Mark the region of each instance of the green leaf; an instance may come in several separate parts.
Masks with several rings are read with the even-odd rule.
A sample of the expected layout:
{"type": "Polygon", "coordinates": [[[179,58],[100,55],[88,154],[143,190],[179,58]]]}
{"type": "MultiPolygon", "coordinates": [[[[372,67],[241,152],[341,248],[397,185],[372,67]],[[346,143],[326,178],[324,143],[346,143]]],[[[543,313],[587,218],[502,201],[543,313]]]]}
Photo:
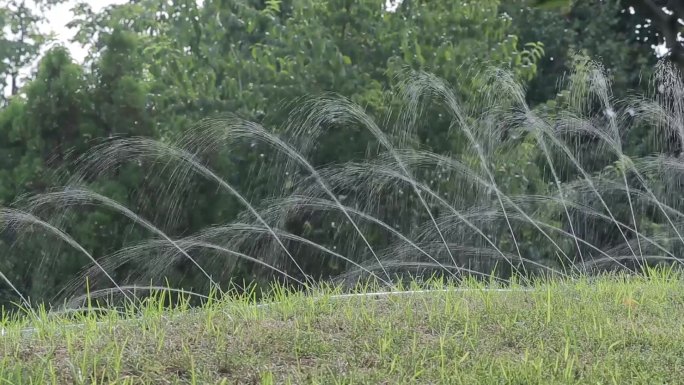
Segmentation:
{"type": "Polygon", "coordinates": [[[555,9],[572,6],[571,5],[573,0],[535,0],[532,4],[536,7],[548,9],[555,9]]]}

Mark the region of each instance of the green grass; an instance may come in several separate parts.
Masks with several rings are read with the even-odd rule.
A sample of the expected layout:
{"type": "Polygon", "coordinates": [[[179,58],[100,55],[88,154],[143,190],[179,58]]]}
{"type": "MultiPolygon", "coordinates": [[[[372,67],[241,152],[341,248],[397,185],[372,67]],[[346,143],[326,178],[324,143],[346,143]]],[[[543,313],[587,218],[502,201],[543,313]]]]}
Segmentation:
{"type": "Polygon", "coordinates": [[[439,291],[401,295],[334,298],[335,290],[321,289],[307,295],[276,290],[269,300],[276,303],[258,307],[246,298],[211,302],[201,309],[165,309],[155,300],[136,310],[139,314],[71,317],[41,313],[4,321],[5,336],[0,337],[0,375],[2,384],[83,383],[112,384],[279,384],[283,383],[354,384],[569,384],[573,383],[594,384],[675,384],[684,382],[684,278],[678,274],[660,272],[647,278],[616,276],[537,284],[529,290],[491,291],[472,283],[439,291]],[[27,327],[35,328],[32,333],[22,332],[27,327]]]}

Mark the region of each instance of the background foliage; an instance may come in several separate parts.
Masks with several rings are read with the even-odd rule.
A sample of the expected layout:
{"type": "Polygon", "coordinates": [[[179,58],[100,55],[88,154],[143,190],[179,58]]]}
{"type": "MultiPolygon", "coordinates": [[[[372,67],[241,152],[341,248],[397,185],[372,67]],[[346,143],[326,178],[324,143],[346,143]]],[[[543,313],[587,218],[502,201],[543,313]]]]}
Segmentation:
{"type": "MultiPolygon", "coordinates": [[[[231,113],[276,127],[286,123],[294,99],[331,91],[349,98],[377,118],[389,114],[395,75],[407,67],[427,70],[453,84],[465,100],[480,87],[471,73],[491,65],[507,68],[528,87],[527,100],[535,108],[552,108],[561,96],[556,81],[571,68],[578,53],[600,60],[609,72],[617,95],[645,87],[657,59],[652,47],[660,24],[643,22],[651,14],[633,1],[603,1],[543,2],[484,0],[404,0],[393,12],[386,9],[382,0],[133,0],[96,13],[86,4],[77,5],[71,27],[77,30],[76,41],[92,46],[85,63],[75,63],[65,48],[56,46],[45,53],[29,79],[21,80],[18,71],[34,60],[51,37],[39,34],[37,26],[54,1],[4,0],[0,12],[0,84],[9,91],[0,100],[0,202],[6,207],[27,194],[47,191],[71,172],[65,166],[101,138],[147,136],[164,140],[190,129],[197,120],[216,114],[231,113]]],[[[182,212],[172,218],[161,217],[155,191],[139,190],[145,173],[131,165],[114,178],[96,178],[86,181],[90,187],[153,219],[170,235],[178,236],[233,219],[241,209],[232,197],[217,194],[213,184],[199,181],[191,187],[182,212]]],[[[45,234],[20,234],[7,229],[0,239],[0,269],[22,291],[37,301],[49,299],[89,261],[45,234]]],[[[64,229],[95,255],[100,257],[145,237],[142,231],[111,211],[88,207],[64,219],[64,229]]],[[[257,201],[276,188],[266,174],[253,172],[262,158],[271,156],[266,148],[241,146],[216,155],[211,165],[234,185],[257,201]]],[[[537,193],[546,188],[548,175],[533,162],[540,156],[538,149],[523,143],[496,164],[497,176],[513,191],[537,193]]],[[[361,158],[374,141],[364,130],[329,130],[319,143],[313,161],[318,165],[361,158]]],[[[449,122],[436,119],[420,131],[421,146],[440,153],[455,153],[466,144],[462,137],[447,134],[449,122]]],[[[181,262],[171,280],[192,288],[198,278],[181,262]]],[[[319,231],[319,240],[336,236],[312,218],[307,231],[302,223],[292,225],[294,232],[319,231]]],[[[646,130],[628,142],[637,152],[648,153],[646,130]]],[[[317,266],[319,276],[332,275],[340,269],[332,261],[317,266]]],[[[127,264],[116,271],[117,277],[125,277],[137,268],[127,264]]],[[[244,268],[235,279],[254,279],[254,272],[244,268]]],[[[532,258],[544,259],[547,250],[540,249],[532,258]]]]}

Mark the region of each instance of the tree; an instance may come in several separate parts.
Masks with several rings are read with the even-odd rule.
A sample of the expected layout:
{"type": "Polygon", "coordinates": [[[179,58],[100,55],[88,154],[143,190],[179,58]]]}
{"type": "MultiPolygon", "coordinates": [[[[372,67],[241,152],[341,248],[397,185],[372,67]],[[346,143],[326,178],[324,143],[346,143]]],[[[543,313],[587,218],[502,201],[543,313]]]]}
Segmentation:
{"type": "Polygon", "coordinates": [[[0,103],[5,99],[4,89],[9,86],[9,96],[18,94],[22,79],[20,79],[20,72],[23,70],[39,56],[41,49],[53,38],[48,34],[44,34],[39,31],[38,26],[40,22],[45,21],[45,11],[66,0],[3,0],[0,4],[0,89],[4,90],[0,97],[0,103]]]}
{"type": "MultiPolygon", "coordinates": [[[[49,50],[41,60],[35,78],[23,87],[23,94],[12,99],[9,106],[0,113],[0,152],[5,154],[0,175],[1,198],[6,206],[22,195],[47,192],[74,177],[73,161],[93,145],[93,140],[110,137],[139,135],[154,136],[153,114],[148,110],[147,89],[139,74],[139,66],[136,57],[136,35],[116,30],[101,37],[104,51],[94,64],[93,71],[88,73],[78,64],[73,62],[66,48],[58,47],[49,50]]],[[[46,299],[90,262],[86,255],[62,242],[45,229],[31,227],[28,235],[8,229],[4,235],[5,246],[13,248],[5,250],[6,262],[13,274],[12,279],[29,296],[39,299],[46,299]],[[58,241],[58,247],[47,245],[58,241]]],[[[64,206],[58,203],[52,207],[41,208],[39,215],[69,234],[93,255],[101,256],[119,249],[127,241],[133,242],[144,238],[146,234],[119,213],[95,207],[72,210],[63,216],[64,206]],[[127,234],[125,241],[120,234],[127,234]]],[[[88,178],[83,181],[88,187],[125,205],[136,203],[144,206],[146,202],[135,199],[131,192],[137,191],[143,174],[136,164],[123,169],[117,178],[88,178]]],[[[139,196],[145,197],[145,191],[140,190],[139,196]]]]}
{"type": "MultiPolygon", "coordinates": [[[[622,29],[630,33],[632,39],[647,47],[652,49],[656,46],[664,45],[667,50],[667,55],[671,61],[677,64],[680,68],[684,68],[684,41],[681,37],[684,27],[684,3],[678,0],[619,0],[615,1],[603,0],[603,5],[620,8],[620,16],[622,29]]],[[[534,0],[533,4],[539,7],[549,9],[561,9],[565,12],[571,12],[574,8],[585,5],[583,0],[534,0]]],[[[590,2],[592,8],[596,6],[595,2],[590,2]]]]}
{"type": "MultiPolygon", "coordinates": [[[[3,187],[0,198],[7,205],[20,194],[43,192],[54,184],[53,171],[66,161],[68,152],[85,148],[85,140],[82,129],[89,124],[91,112],[87,104],[87,83],[81,67],[73,62],[65,48],[59,47],[48,52],[39,63],[36,78],[24,88],[25,97],[15,98],[10,102],[10,106],[0,113],[0,136],[2,140],[1,151],[5,154],[0,183],[3,187]]],[[[48,247],[48,243],[57,241],[52,236],[38,230],[31,235],[32,241],[28,243],[19,242],[14,250],[5,250],[5,263],[10,265],[16,283],[31,297],[42,298],[66,280],[68,273],[77,271],[86,261],[65,248],[48,247]],[[50,254],[60,248],[64,253],[50,254]],[[29,259],[24,255],[33,255],[29,259]]],[[[3,239],[10,244],[21,234],[8,229],[9,233],[5,233],[3,239]]]]}
{"type": "Polygon", "coordinates": [[[626,2],[626,6],[634,9],[636,14],[639,15],[643,22],[640,29],[644,36],[642,39],[645,43],[650,43],[656,45],[664,44],[668,51],[669,58],[680,66],[680,68],[684,68],[684,41],[682,38],[682,32],[684,32],[684,3],[677,0],[630,0],[626,2]]]}
{"type": "Polygon", "coordinates": [[[567,7],[549,6],[554,3],[549,1],[546,7],[534,6],[527,0],[509,2],[503,9],[513,18],[513,31],[524,39],[538,37],[544,45],[545,55],[539,62],[537,75],[528,85],[527,99],[531,104],[536,105],[555,99],[559,86],[558,81],[572,70],[574,57],[578,54],[597,60],[605,67],[611,78],[613,92],[618,97],[625,97],[626,93],[636,89],[645,90],[648,85],[647,79],[651,77],[657,58],[651,46],[643,42],[635,26],[640,22],[618,1],[607,1],[599,2],[584,0],[578,0],[571,3],[561,1],[567,7]]]}
{"type": "MultiPolygon", "coordinates": [[[[95,42],[83,72],[72,85],[61,85],[62,73],[72,73],[72,65],[55,51],[45,63],[62,63],[55,69],[43,63],[38,77],[26,89],[28,95],[11,106],[3,120],[7,134],[18,127],[28,133],[27,121],[33,118],[40,141],[36,150],[24,155],[32,139],[25,135],[0,150],[19,153],[21,161],[7,166],[13,180],[26,174],[33,185],[20,184],[7,193],[7,200],[24,193],[39,192],[49,185],[41,174],[47,163],[42,153],[58,143],[64,148],[74,148],[74,157],[88,148],[87,140],[119,135],[150,137],[166,141],[190,129],[191,123],[208,116],[227,112],[264,123],[278,132],[291,113],[286,102],[334,91],[363,106],[371,114],[378,118],[389,112],[392,88],[397,86],[394,76],[406,67],[429,70],[458,86],[459,96],[466,98],[480,86],[461,68],[466,67],[477,69],[492,65],[508,67],[520,80],[532,79],[543,50],[534,41],[526,45],[510,33],[511,19],[499,13],[499,1],[405,1],[394,13],[384,9],[384,0],[251,1],[245,0],[206,0],[200,7],[195,0],[136,0],[95,13],[82,3],[77,8],[79,16],[71,25],[79,29],[75,39],[83,43],[95,42]],[[80,110],[75,119],[48,103],[58,96],[70,103],[58,105],[80,110]],[[25,115],[42,108],[34,118],[25,115]]],[[[131,164],[109,179],[97,178],[86,180],[87,186],[121,203],[156,223],[172,236],[191,233],[212,224],[230,222],[245,208],[227,194],[219,194],[213,181],[193,181],[187,198],[181,202],[189,209],[171,216],[149,188],[153,176],[138,164],[131,164]],[[165,216],[173,221],[155,221],[165,216]]],[[[255,202],[291,187],[269,174],[252,172],[260,167],[267,167],[276,159],[267,146],[257,143],[238,146],[227,143],[213,154],[201,154],[206,164],[255,202]]],[[[87,209],[71,217],[64,228],[97,257],[144,238],[144,231],[132,231],[130,222],[116,213],[87,209]]],[[[307,157],[316,165],[360,159],[377,143],[367,129],[328,122],[307,157]]],[[[436,151],[457,152],[468,145],[464,138],[449,133],[449,121],[436,119],[434,123],[421,129],[418,136],[423,145],[436,151]]],[[[339,268],[303,252],[298,258],[308,260],[313,275],[327,275],[339,268]]],[[[345,234],[327,228],[312,236],[319,240],[339,240],[345,234]]],[[[293,231],[306,232],[305,221],[300,216],[289,221],[293,231]]],[[[123,277],[135,272],[135,265],[122,266],[116,273],[123,277]]],[[[56,274],[60,279],[75,275],[72,265],[56,274]]],[[[176,279],[182,279],[192,265],[180,266],[176,279]]],[[[321,228],[323,217],[311,218],[310,225],[321,228]]],[[[207,280],[187,278],[189,286],[207,280]]]]}

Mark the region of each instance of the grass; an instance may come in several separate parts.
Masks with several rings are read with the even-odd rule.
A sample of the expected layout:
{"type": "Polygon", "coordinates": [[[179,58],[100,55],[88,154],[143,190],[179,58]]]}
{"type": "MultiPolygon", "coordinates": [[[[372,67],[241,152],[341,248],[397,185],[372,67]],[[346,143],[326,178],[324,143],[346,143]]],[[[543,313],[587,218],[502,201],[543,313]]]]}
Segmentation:
{"type": "Polygon", "coordinates": [[[335,289],[325,288],[309,293],[291,293],[276,287],[264,305],[256,305],[248,297],[211,301],[201,308],[164,308],[161,294],[124,314],[66,316],[43,312],[4,320],[5,335],[0,338],[0,374],[3,384],[84,383],[103,384],[300,384],[405,384],[571,384],[676,384],[684,377],[684,275],[660,272],[644,277],[617,275],[541,283],[525,288],[515,286],[508,292],[471,282],[449,287],[435,283],[407,288],[440,288],[434,291],[400,295],[368,295],[337,297],[335,289]]]}

